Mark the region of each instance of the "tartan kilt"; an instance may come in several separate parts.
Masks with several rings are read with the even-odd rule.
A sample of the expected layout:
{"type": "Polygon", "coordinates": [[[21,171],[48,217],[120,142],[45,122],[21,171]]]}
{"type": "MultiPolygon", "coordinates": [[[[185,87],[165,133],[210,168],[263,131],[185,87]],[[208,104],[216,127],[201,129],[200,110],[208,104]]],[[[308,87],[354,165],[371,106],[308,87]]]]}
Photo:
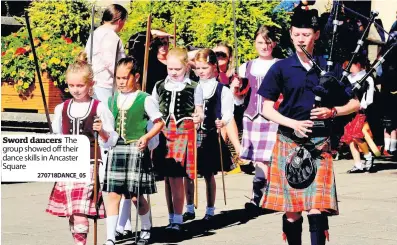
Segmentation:
{"type": "MultiPolygon", "coordinates": [[[[216,129],[212,130],[205,130],[200,129],[197,134],[197,170],[200,175],[207,176],[213,174],[217,174],[218,171],[221,171],[220,148],[219,146],[218,135],[216,129]]],[[[222,151],[223,167],[223,171],[230,171],[233,164],[232,159],[231,153],[229,149],[223,139],[223,137],[220,137],[221,141],[222,151]]]]}
{"type": "Polygon", "coordinates": [[[133,142],[128,144],[124,144],[119,141],[113,149],[109,152],[105,175],[103,191],[108,192],[115,192],[119,194],[131,193],[138,194],[138,185],[139,187],[139,195],[148,194],[152,194],[157,192],[155,181],[155,178],[151,164],[150,155],[148,149],[142,152],[139,151],[137,142],[133,142]]]}
{"type": "Polygon", "coordinates": [[[153,158],[156,171],[161,175],[167,177],[185,177],[187,176],[193,180],[195,177],[195,164],[194,153],[195,149],[194,144],[194,133],[195,127],[192,120],[183,120],[178,126],[173,118],[171,118],[166,127],[164,127],[160,135],[160,142],[158,147],[154,151],[153,158]]]}
{"type": "Polygon", "coordinates": [[[340,141],[344,143],[349,144],[355,139],[363,139],[364,137],[362,130],[366,121],[366,116],[365,114],[357,113],[353,120],[348,123],[344,128],[344,135],[342,136],[340,141]]]}
{"type": "Polygon", "coordinates": [[[294,189],[289,185],[285,176],[285,167],[288,154],[298,145],[289,138],[278,133],[276,143],[274,147],[270,170],[268,176],[269,182],[264,199],[263,208],[285,212],[296,212],[307,211],[311,209],[318,209],[331,215],[335,215],[339,214],[337,198],[335,178],[333,170],[332,156],[330,150],[329,139],[324,137],[312,138],[311,140],[319,151],[321,149],[321,159],[316,159],[315,162],[317,165],[317,174],[312,184],[304,189],[294,189]]]}
{"type": "Polygon", "coordinates": [[[243,132],[242,143],[241,147],[240,158],[257,162],[269,162],[271,158],[272,153],[276,140],[277,136],[278,124],[275,123],[266,119],[262,115],[258,115],[253,121],[247,117],[243,117],[243,132]]]}
{"type": "MultiPolygon", "coordinates": [[[[102,193],[100,190],[99,179],[98,180],[98,202],[99,206],[98,211],[98,216],[95,208],[94,195],[94,181],[93,177],[94,167],[94,163],[91,159],[90,176],[91,182],[87,183],[79,182],[56,182],[54,186],[50,195],[49,202],[46,211],[47,212],[53,215],[63,217],[69,217],[75,214],[84,214],[88,216],[88,218],[92,218],[96,217],[100,219],[105,218],[106,216],[102,193]]],[[[99,171],[99,167],[100,161],[98,161],[98,173],[99,171]]]]}

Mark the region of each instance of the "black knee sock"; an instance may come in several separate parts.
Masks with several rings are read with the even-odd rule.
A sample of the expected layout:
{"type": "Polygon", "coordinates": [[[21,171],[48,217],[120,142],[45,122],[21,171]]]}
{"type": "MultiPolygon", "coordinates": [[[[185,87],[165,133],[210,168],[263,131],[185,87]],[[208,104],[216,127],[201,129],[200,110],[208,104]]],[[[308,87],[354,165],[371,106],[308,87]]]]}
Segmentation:
{"type": "Polygon", "coordinates": [[[262,178],[260,178],[254,177],[253,184],[253,196],[252,200],[258,207],[263,195],[263,189],[265,188],[266,184],[266,179],[262,178]]]}
{"type": "Polygon", "coordinates": [[[312,215],[308,215],[309,227],[311,239],[311,245],[325,245],[326,236],[324,231],[328,231],[329,228],[328,223],[328,218],[326,215],[322,214],[310,214],[312,215]]]}
{"type": "Polygon", "coordinates": [[[284,214],[282,218],[283,222],[283,231],[286,236],[287,240],[289,245],[301,245],[302,243],[301,237],[302,231],[302,229],[303,217],[302,217],[294,222],[289,222],[287,219],[286,214],[284,214]]]}

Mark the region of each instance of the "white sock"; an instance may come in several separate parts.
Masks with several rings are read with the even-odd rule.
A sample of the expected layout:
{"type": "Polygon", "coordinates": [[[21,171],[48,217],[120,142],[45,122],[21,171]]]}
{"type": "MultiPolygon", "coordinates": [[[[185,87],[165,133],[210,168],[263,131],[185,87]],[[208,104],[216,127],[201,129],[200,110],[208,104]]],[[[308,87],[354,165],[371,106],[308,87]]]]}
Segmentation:
{"type": "Polygon", "coordinates": [[[182,214],[174,214],[173,221],[174,224],[182,224],[183,222],[183,218],[182,214]]]}
{"type": "Polygon", "coordinates": [[[373,157],[370,151],[367,155],[364,155],[364,158],[367,160],[373,159],[371,158],[373,157]]]}
{"type": "Polygon", "coordinates": [[[172,213],[170,213],[169,216],[169,223],[173,223],[174,214],[172,213]]]}
{"type": "Polygon", "coordinates": [[[117,225],[118,217],[118,215],[111,215],[113,216],[108,216],[106,219],[107,239],[114,241],[115,241],[115,233],[117,225]]]}
{"type": "MultiPolygon", "coordinates": [[[[131,211],[131,199],[126,199],[122,198],[119,208],[119,219],[117,225],[116,231],[123,233],[125,229],[125,227],[130,219],[131,211]]],[[[131,230],[130,228],[129,230],[131,230]]]]}
{"type": "MultiPolygon", "coordinates": [[[[144,215],[139,215],[141,222],[141,230],[150,230],[151,228],[150,215],[150,211],[149,211],[144,215]]],[[[150,237],[150,233],[148,232],[141,232],[141,233],[140,237],[144,239],[149,239],[150,237]]]]}
{"type": "Polygon", "coordinates": [[[389,150],[390,149],[391,139],[392,138],[384,138],[384,142],[385,146],[384,144],[384,150],[389,150]]]}
{"type": "Polygon", "coordinates": [[[124,230],[132,231],[131,220],[131,219],[129,216],[124,227],[124,230]]]}
{"type": "Polygon", "coordinates": [[[392,152],[397,150],[397,140],[395,139],[391,139],[390,150],[392,152]]]}
{"type": "Polygon", "coordinates": [[[363,165],[361,161],[357,162],[356,161],[355,165],[358,169],[363,170],[363,165]]]}
{"type": "Polygon", "coordinates": [[[206,214],[213,216],[214,216],[215,207],[206,207],[206,214]]]}
{"type": "Polygon", "coordinates": [[[195,213],[194,206],[194,204],[190,204],[192,205],[186,205],[186,212],[191,213],[195,213]]]}

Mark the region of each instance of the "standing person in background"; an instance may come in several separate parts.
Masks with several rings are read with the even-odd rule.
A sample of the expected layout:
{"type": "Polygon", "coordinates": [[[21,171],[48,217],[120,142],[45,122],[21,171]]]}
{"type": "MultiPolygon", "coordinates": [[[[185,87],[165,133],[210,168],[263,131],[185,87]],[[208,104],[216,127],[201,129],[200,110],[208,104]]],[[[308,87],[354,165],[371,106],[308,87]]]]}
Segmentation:
{"type": "MultiPolygon", "coordinates": [[[[241,146],[240,144],[242,136],[242,123],[243,113],[245,109],[245,104],[241,102],[238,106],[235,102],[234,111],[234,116],[232,119],[222,131],[222,136],[227,143],[229,148],[232,153],[233,160],[234,164],[234,169],[228,172],[228,174],[238,173],[241,172],[239,154],[241,150],[241,146]]],[[[213,49],[216,55],[219,69],[216,71],[216,75],[219,82],[229,87],[233,86],[233,90],[240,86],[241,82],[238,78],[237,74],[235,74],[235,63],[233,53],[233,49],[230,45],[225,42],[218,42],[213,49]]]]}
{"type": "MultiPolygon", "coordinates": [[[[117,55],[118,59],[125,57],[125,53],[123,45],[117,33],[120,32],[124,25],[127,18],[127,10],[119,4],[112,4],[105,9],[102,18],[101,26],[97,28],[94,33],[92,61],[91,61],[94,74],[94,98],[106,103],[112,95],[113,91],[114,70],[115,66],[116,49],[118,42],[120,42],[117,55]]],[[[85,49],[86,53],[90,58],[91,46],[91,35],[89,36],[85,49]]]]}
{"type": "MultiPolygon", "coordinates": [[[[244,113],[243,122],[243,132],[242,149],[240,153],[240,158],[252,161],[255,168],[255,176],[253,180],[252,198],[250,202],[246,203],[245,208],[253,214],[257,214],[260,209],[260,202],[262,198],[264,189],[266,188],[269,163],[276,138],[278,125],[265,119],[262,114],[263,97],[257,94],[257,92],[269,68],[279,59],[273,58],[272,53],[276,45],[276,34],[274,28],[263,25],[258,28],[254,34],[254,45],[259,57],[243,64],[239,67],[239,77],[248,79],[250,90],[246,95],[249,100],[249,103],[244,113]]],[[[233,87],[231,91],[236,91],[233,87]]]]}

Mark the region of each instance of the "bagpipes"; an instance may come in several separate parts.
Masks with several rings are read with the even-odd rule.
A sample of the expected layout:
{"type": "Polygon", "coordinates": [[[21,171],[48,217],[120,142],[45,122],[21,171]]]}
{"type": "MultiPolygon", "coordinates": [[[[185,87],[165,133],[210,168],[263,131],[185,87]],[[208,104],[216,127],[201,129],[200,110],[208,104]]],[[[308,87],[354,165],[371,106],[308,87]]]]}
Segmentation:
{"type": "MultiPolygon", "coordinates": [[[[349,8],[344,7],[344,10],[366,19],[368,20],[368,24],[357,42],[357,45],[348,64],[342,73],[342,77],[338,80],[331,71],[333,66],[333,55],[335,40],[337,29],[340,24],[338,17],[341,5],[340,1],[334,1],[333,13],[329,16],[335,18],[332,20],[333,26],[333,30],[331,42],[331,47],[328,58],[326,72],[319,66],[311,55],[302,46],[301,49],[313,63],[314,68],[319,72],[320,76],[319,85],[316,86],[313,91],[315,94],[315,106],[321,106],[322,97],[328,94],[330,87],[336,87],[345,88],[344,91],[347,98],[353,98],[367,89],[366,80],[377,68],[380,65],[384,62],[386,57],[397,44],[397,38],[395,34],[391,35],[387,32],[378,24],[374,22],[376,17],[378,16],[378,12],[372,10],[369,18],[362,15],[349,8]],[[371,67],[361,79],[352,87],[347,79],[350,74],[350,69],[354,62],[364,43],[364,40],[369,31],[370,27],[373,23],[381,30],[389,35],[389,39],[385,46],[385,48],[379,55],[377,59],[373,63],[371,67]]],[[[369,135],[369,127],[365,126],[365,138],[374,154],[378,156],[380,153],[373,141],[369,135]]]]}

